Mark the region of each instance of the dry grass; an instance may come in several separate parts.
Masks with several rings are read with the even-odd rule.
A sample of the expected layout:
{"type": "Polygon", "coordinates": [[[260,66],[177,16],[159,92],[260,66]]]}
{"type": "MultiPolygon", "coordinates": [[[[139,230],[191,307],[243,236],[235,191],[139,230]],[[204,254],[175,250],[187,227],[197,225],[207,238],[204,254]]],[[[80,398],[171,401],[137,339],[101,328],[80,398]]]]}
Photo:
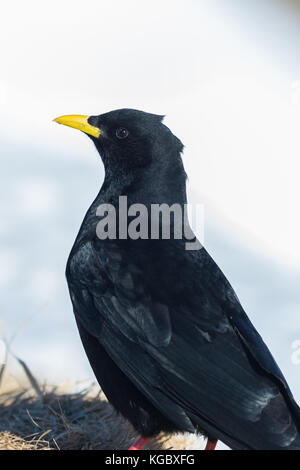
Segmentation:
{"type": "MultiPolygon", "coordinates": [[[[5,371],[0,372],[0,450],[22,450],[81,449],[106,449],[110,450],[127,449],[132,442],[137,436],[129,423],[116,413],[95,384],[67,384],[53,387],[40,385],[23,362],[19,361],[26,375],[27,385],[21,386],[5,371]]],[[[180,436],[169,439],[165,436],[161,436],[157,439],[149,442],[147,449],[165,449],[169,448],[182,449],[198,449],[203,447],[203,440],[194,436],[180,436]]]]}

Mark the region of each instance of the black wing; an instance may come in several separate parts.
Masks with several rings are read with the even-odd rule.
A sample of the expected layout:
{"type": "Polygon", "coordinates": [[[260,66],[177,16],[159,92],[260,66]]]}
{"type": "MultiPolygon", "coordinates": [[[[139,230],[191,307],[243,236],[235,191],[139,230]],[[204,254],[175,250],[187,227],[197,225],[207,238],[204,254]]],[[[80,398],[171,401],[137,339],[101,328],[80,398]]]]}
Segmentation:
{"type": "Polygon", "coordinates": [[[68,274],[69,287],[76,317],[90,335],[96,337],[112,359],[123,372],[156,407],[182,430],[193,431],[196,425],[233,448],[248,449],[300,448],[299,429],[299,409],[295,403],[285,380],[271,354],[245,314],[232,288],[220,270],[204,249],[196,252],[183,252],[179,244],[160,245],[162,249],[152,249],[154,244],[142,245],[140,251],[131,252],[129,248],[95,241],[84,244],[70,259],[68,274]]]}

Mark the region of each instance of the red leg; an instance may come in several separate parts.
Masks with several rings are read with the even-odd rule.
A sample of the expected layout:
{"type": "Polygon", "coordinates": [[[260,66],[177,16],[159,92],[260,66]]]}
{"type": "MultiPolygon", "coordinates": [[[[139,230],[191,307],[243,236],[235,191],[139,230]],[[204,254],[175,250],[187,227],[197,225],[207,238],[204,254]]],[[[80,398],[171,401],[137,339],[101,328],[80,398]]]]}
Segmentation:
{"type": "Polygon", "coordinates": [[[139,437],[129,448],[128,450],[141,450],[146,444],[150,439],[150,438],[139,437]]]}
{"type": "Polygon", "coordinates": [[[216,446],[218,441],[216,440],[217,441],[213,441],[207,440],[207,441],[206,445],[205,450],[215,450],[216,446]]]}

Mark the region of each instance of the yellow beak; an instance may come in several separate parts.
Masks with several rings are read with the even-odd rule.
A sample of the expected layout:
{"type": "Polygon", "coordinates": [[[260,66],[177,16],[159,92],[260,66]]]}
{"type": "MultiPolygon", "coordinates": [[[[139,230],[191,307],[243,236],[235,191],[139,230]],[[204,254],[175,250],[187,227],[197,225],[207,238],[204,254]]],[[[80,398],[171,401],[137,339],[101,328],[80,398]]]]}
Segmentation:
{"type": "Polygon", "coordinates": [[[77,115],[65,115],[67,116],[62,116],[54,119],[54,122],[78,129],[83,132],[97,138],[99,137],[101,133],[100,129],[96,127],[89,124],[88,121],[89,116],[77,115]]]}

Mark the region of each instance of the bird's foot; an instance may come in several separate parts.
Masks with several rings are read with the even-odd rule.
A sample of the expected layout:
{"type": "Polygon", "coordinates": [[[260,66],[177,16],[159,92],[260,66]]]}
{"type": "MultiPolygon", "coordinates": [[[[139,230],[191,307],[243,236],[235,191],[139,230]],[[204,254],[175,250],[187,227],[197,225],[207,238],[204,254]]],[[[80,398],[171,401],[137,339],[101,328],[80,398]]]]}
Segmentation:
{"type": "Polygon", "coordinates": [[[129,448],[128,450],[141,450],[146,444],[150,439],[151,438],[145,438],[140,436],[129,448]]]}
{"type": "Polygon", "coordinates": [[[206,445],[205,450],[215,450],[216,446],[218,441],[216,440],[217,441],[213,441],[207,440],[207,441],[206,445]]]}
{"type": "MultiPolygon", "coordinates": [[[[140,436],[129,448],[128,450],[141,450],[147,443],[150,439],[151,438],[145,438],[140,436]]],[[[218,440],[214,441],[207,440],[205,450],[215,450],[218,440]]]]}

